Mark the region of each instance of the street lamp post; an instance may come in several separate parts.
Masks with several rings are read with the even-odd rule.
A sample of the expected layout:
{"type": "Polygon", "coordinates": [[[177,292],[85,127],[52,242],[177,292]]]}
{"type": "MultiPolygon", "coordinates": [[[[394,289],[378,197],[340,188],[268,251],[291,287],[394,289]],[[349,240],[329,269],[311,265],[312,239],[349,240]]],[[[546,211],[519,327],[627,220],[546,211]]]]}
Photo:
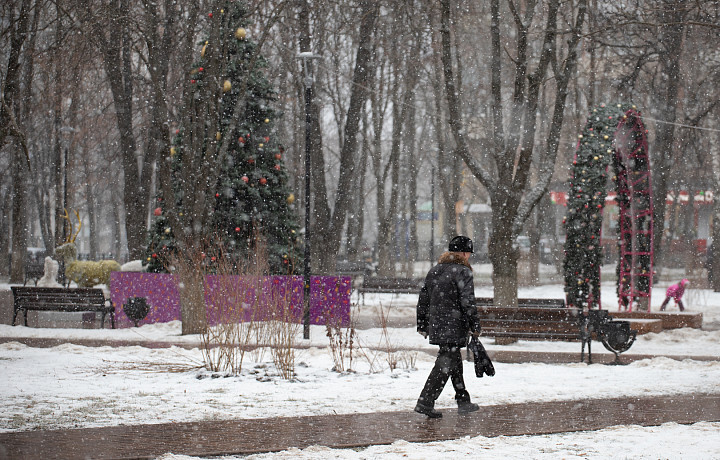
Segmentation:
{"type": "Polygon", "coordinates": [[[305,238],[303,279],[304,289],[303,330],[303,339],[310,339],[310,280],[311,266],[310,237],[309,233],[310,229],[310,216],[311,210],[310,193],[311,155],[312,103],[313,94],[312,89],[313,81],[311,63],[311,59],[319,59],[320,55],[316,55],[311,52],[302,52],[298,54],[297,58],[302,60],[305,92],[304,102],[305,116],[305,238]]]}
{"type": "Polygon", "coordinates": [[[431,175],[431,214],[430,249],[430,265],[432,266],[435,260],[434,251],[434,233],[435,199],[435,169],[433,165],[431,175]]]}
{"type": "MultiPolygon", "coordinates": [[[[63,157],[63,208],[67,213],[68,203],[68,166],[69,146],[72,135],[75,131],[75,129],[71,127],[65,126],[60,128],[60,132],[61,132],[66,141],[63,157]]],[[[59,261],[59,282],[64,286],[67,281],[65,277],[65,272],[64,259],[59,261]]],[[[69,222],[65,222],[63,225],[63,242],[67,241],[68,237],[73,232],[68,233],[68,228],[69,222]]]]}

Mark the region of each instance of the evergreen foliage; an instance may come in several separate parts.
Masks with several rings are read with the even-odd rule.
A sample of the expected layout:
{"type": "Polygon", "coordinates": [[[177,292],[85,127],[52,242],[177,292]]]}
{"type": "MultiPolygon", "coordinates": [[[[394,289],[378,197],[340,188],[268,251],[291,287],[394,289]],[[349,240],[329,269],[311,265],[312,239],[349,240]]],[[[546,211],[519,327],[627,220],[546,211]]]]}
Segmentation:
{"type": "MultiPolygon", "coordinates": [[[[599,307],[600,295],[600,269],[603,259],[603,249],[601,243],[602,212],[605,204],[608,166],[612,163],[614,167],[612,180],[627,176],[626,166],[616,158],[613,142],[619,122],[630,114],[637,115],[633,106],[626,104],[619,104],[612,106],[601,106],[592,110],[579,138],[576,156],[573,163],[568,195],[568,213],[564,220],[566,235],[564,268],[565,288],[568,306],[583,308],[599,307]]],[[[630,200],[638,198],[628,196],[627,187],[618,187],[617,201],[620,206],[628,210],[630,200]]],[[[639,269],[642,273],[651,271],[651,257],[642,256],[638,262],[642,265],[639,269]]],[[[631,166],[634,171],[648,171],[649,165],[633,160],[631,166]]],[[[642,277],[638,282],[638,288],[649,292],[649,277],[642,277]]],[[[628,244],[624,239],[629,235],[620,235],[619,245],[628,244]]],[[[618,271],[622,261],[621,257],[618,264],[618,271]]]]}
{"type": "MultiPolygon", "coordinates": [[[[196,110],[193,126],[182,126],[176,131],[171,149],[173,188],[181,222],[183,214],[183,187],[182,178],[193,172],[182,169],[185,150],[192,147],[183,142],[183,134],[189,129],[208,131],[203,117],[219,117],[219,132],[204,132],[203,148],[209,143],[231,136],[230,148],[224,157],[214,197],[209,197],[208,201],[213,207],[211,228],[205,229],[207,235],[213,235],[225,244],[227,253],[239,261],[255,249],[257,235],[267,244],[268,263],[272,274],[288,274],[293,272],[293,261],[297,259],[297,217],[293,206],[294,196],[290,190],[283,160],[284,149],[276,137],[274,126],[281,114],[273,108],[278,95],[263,72],[267,62],[260,56],[255,58],[252,69],[248,68],[257,45],[247,37],[247,12],[241,2],[228,2],[221,14],[220,45],[221,55],[212,62],[206,62],[205,51],[208,41],[202,43],[201,59],[193,65],[190,75],[194,100],[215,93],[202,90],[205,86],[219,84],[207,75],[209,66],[218,61],[224,67],[220,108],[219,113],[203,113],[197,110],[198,104],[185,110],[196,110]],[[245,104],[242,119],[230,133],[236,103],[245,104]],[[246,94],[238,95],[244,86],[246,94]]],[[[162,206],[164,197],[159,196],[154,219],[150,230],[146,261],[150,272],[165,272],[169,255],[177,248],[177,234],[169,225],[162,206]]]]}

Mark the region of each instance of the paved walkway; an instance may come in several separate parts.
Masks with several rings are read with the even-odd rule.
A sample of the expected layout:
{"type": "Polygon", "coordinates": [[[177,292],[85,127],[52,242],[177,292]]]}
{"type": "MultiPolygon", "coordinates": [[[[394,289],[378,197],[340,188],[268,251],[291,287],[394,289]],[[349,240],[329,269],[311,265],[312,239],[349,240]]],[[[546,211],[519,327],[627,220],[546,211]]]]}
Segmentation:
{"type": "Polygon", "coordinates": [[[445,409],[443,419],[429,419],[412,411],[296,417],[140,425],[51,431],[36,431],[13,433],[0,433],[0,459],[88,459],[153,458],[168,452],[194,456],[211,456],[280,451],[291,447],[304,448],[313,445],[343,448],[388,444],[400,439],[412,442],[425,442],[477,436],[521,435],[593,430],[624,424],[651,426],[668,422],[691,423],[702,421],[720,421],[720,394],[687,394],[679,395],[533,403],[484,406],[476,413],[460,416],[450,409],[445,409]]]}

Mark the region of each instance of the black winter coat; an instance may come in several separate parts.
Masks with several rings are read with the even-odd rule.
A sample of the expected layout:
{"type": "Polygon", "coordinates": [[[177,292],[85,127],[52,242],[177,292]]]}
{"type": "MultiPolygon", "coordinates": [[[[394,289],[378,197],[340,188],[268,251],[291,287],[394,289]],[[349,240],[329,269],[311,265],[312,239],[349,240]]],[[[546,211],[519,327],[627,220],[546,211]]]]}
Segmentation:
{"type": "Polygon", "coordinates": [[[468,332],[480,332],[480,324],[475,303],[473,276],[472,271],[456,253],[446,252],[440,258],[439,263],[432,268],[427,274],[424,285],[420,292],[417,308],[417,330],[422,333],[427,333],[431,344],[441,345],[452,344],[459,346],[466,346],[468,332]]]}

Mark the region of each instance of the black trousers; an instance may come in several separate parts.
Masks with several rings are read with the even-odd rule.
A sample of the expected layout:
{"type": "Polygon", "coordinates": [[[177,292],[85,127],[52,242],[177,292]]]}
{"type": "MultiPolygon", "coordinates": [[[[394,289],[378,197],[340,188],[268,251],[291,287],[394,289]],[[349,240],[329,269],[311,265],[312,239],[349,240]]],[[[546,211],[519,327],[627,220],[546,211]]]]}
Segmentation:
{"type": "Polygon", "coordinates": [[[420,396],[418,402],[424,405],[432,407],[440,395],[448,380],[450,378],[456,393],[455,398],[458,403],[465,402],[470,402],[470,396],[465,387],[463,376],[463,365],[460,346],[454,345],[440,345],[440,349],[434,366],[428,377],[420,396]]]}

